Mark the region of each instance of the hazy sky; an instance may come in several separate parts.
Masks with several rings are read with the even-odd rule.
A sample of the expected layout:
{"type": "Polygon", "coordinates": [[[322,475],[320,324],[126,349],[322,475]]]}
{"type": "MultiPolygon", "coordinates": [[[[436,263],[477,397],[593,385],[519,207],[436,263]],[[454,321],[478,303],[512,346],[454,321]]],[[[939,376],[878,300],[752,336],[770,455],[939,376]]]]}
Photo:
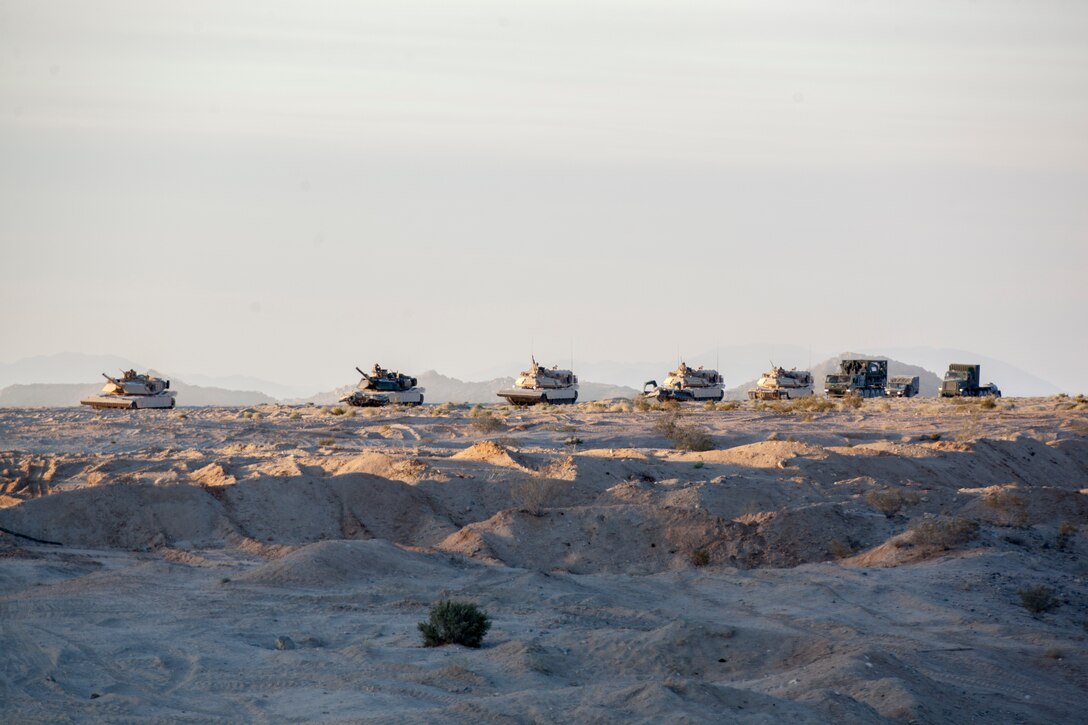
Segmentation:
{"type": "Polygon", "coordinates": [[[68,350],[126,355],[163,370],[252,374],[284,382],[313,375],[353,382],[352,365],[378,362],[471,377],[494,360],[567,359],[572,344],[582,360],[669,359],[677,348],[702,351],[732,344],[782,342],[832,351],[918,345],[964,347],[1045,376],[1056,359],[1088,379],[1088,4],[1082,1],[618,2],[0,2],[0,360],[68,350]]]}

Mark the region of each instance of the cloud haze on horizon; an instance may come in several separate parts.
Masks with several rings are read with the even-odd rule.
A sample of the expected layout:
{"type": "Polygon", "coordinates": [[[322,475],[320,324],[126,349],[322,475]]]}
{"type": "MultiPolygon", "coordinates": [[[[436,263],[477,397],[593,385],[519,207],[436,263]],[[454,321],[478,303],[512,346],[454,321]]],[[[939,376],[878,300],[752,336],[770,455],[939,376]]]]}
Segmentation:
{"type": "Polygon", "coordinates": [[[67,350],[124,355],[163,369],[248,374],[285,382],[311,375],[353,382],[352,365],[374,363],[471,377],[497,360],[569,359],[655,360],[739,344],[793,344],[826,352],[912,346],[961,348],[1006,361],[1064,385],[1047,367],[1060,364],[1075,380],[1087,379],[1088,232],[1088,6],[1074,2],[943,2],[802,2],[310,3],[0,2],[0,361],[67,350]]]}

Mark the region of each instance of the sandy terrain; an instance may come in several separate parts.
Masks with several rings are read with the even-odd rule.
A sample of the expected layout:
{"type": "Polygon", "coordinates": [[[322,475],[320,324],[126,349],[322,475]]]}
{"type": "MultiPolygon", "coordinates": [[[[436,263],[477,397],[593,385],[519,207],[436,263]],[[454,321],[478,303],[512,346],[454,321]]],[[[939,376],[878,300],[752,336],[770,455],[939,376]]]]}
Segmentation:
{"type": "Polygon", "coordinates": [[[335,415],[328,409],[283,407],[130,412],[47,409],[0,410],[0,527],[24,536],[0,535],[0,721],[490,723],[551,722],[1082,722],[1088,709],[1088,406],[1069,399],[1002,400],[995,408],[928,400],[878,402],[826,411],[686,408],[679,425],[709,430],[715,448],[701,452],[674,450],[658,422],[671,413],[597,404],[539,410],[434,408],[335,415]],[[416,627],[434,601],[450,597],[475,601],[495,620],[482,648],[422,648],[416,627]],[[1020,590],[1051,587],[1057,607],[1034,615],[1021,606],[1020,590]]]}

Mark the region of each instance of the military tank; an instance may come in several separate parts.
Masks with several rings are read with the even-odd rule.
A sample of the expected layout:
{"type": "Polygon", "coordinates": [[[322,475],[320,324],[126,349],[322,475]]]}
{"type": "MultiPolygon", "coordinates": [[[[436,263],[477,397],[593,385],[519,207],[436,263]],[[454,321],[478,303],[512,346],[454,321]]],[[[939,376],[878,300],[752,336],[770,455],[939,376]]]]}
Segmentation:
{"type": "Polygon", "coordinates": [[[772,363],[772,368],[758,379],[755,387],[747,391],[748,398],[752,400],[769,400],[792,399],[810,397],[814,394],[813,379],[810,371],[801,371],[794,369],[787,370],[772,363]]]}
{"type": "Polygon", "coordinates": [[[693,370],[682,361],[678,368],[668,374],[660,386],[655,380],[646,381],[643,388],[643,397],[663,402],[667,400],[688,401],[721,401],[724,397],[724,382],[717,370],[706,370],[702,367],[693,370]]]}
{"type": "Polygon", "coordinates": [[[514,405],[530,405],[542,403],[561,404],[571,404],[576,402],[578,397],[578,377],[569,370],[561,370],[554,366],[550,369],[540,366],[533,356],[531,367],[527,370],[521,372],[513,387],[498,391],[497,395],[514,405]]]}
{"type": "Polygon", "coordinates": [[[378,407],[394,404],[414,406],[423,404],[425,389],[417,387],[417,379],[397,372],[392,372],[375,363],[371,372],[367,373],[356,367],[362,377],[356,389],[340,398],[340,402],[357,407],[378,407]]]}
{"type": "Polygon", "coordinates": [[[169,390],[170,382],[149,374],[138,374],[133,370],[123,371],[121,378],[114,378],[104,373],[102,375],[108,381],[98,395],[90,396],[81,400],[81,404],[97,409],[117,408],[121,409],[174,408],[176,404],[175,392],[169,390]]]}

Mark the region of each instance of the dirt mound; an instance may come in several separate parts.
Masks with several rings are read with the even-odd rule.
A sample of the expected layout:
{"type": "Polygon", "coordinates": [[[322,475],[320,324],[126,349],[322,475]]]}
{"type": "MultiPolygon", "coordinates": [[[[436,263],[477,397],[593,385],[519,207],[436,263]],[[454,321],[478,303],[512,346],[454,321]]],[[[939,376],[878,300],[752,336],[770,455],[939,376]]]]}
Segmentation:
{"type": "Polygon", "coordinates": [[[796,458],[820,459],[827,456],[827,451],[820,447],[796,441],[763,441],[721,450],[697,454],[698,458],[708,463],[721,463],[752,468],[783,468],[796,458]]]}
{"type": "Polygon", "coordinates": [[[515,458],[508,449],[501,445],[492,441],[481,441],[453,455],[452,458],[459,460],[466,460],[483,462],[492,465],[512,468],[522,470],[530,470],[522,462],[515,458]]]}
{"type": "Polygon", "coordinates": [[[195,545],[214,545],[222,543],[233,531],[221,505],[199,488],[189,485],[172,485],[162,486],[140,483],[96,486],[52,495],[28,501],[17,507],[0,510],[0,525],[23,534],[68,545],[96,547],[139,548],[177,542],[189,542],[195,545]]]}
{"type": "Polygon", "coordinates": [[[261,565],[238,577],[238,581],[278,586],[287,585],[332,586],[352,582],[363,582],[386,576],[406,576],[421,577],[441,575],[449,567],[435,556],[407,551],[384,540],[365,540],[361,541],[330,541],[307,545],[282,558],[261,565]]]}
{"type": "Polygon", "coordinates": [[[319,466],[329,475],[338,475],[354,473],[366,473],[399,481],[414,482],[424,478],[430,470],[428,465],[416,459],[406,459],[398,458],[376,451],[368,451],[361,454],[347,457],[326,457],[313,459],[312,463],[319,466]]]}

